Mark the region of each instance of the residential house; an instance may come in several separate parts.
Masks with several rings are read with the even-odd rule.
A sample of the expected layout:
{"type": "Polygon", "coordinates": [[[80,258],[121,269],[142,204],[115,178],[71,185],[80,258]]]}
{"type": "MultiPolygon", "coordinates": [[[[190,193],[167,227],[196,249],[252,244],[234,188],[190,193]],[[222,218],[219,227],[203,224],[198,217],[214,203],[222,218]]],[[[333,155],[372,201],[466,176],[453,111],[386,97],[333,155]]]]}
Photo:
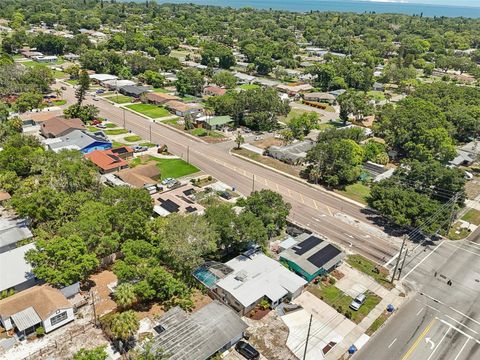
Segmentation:
{"type": "Polygon", "coordinates": [[[119,88],[119,92],[124,95],[129,96],[136,98],[138,98],[152,89],[144,86],[128,85],[127,86],[123,86],[119,88]]]}
{"type": "Polygon", "coordinates": [[[117,80],[118,78],[117,76],[109,74],[93,74],[89,75],[90,79],[95,83],[99,84],[103,84],[103,82],[113,80],[117,80]]]}
{"type": "Polygon", "coordinates": [[[333,104],[336,100],[335,96],[329,93],[321,92],[314,92],[310,93],[307,93],[303,95],[304,100],[307,101],[311,101],[316,102],[333,104]]]}
{"type": "Polygon", "coordinates": [[[204,95],[209,96],[219,96],[224,95],[227,91],[228,90],[215,86],[208,86],[203,89],[203,91],[204,95]]]}
{"type": "Polygon", "coordinates": [[[0,219],[0,253],[2,253],[16,248],[18,242],[34,237],[32,233],[28,227],[26,220],[17,218],[2,216],[0,219]]]}
{"type": "Polygon", "coordinates": [[[173,100],[178,101],[182,100],[178,97],[167,93],[147,93],[145,96],[145,101],[148,103],[158,105],[162,105],[173,100]]]}
{"type": "Polygon", "coordinates": [[[123,87],[128,86],[134,86],[136,85],[134,81],[128,80],[124,80],[114,79],[112,80],[106,80],[102,82],[102,85],[111,90],[118,90],[123,87]]]}
{"type": "Polygon", "coordinates": [[[298,236],[293,240],[297,243],[280,253],[280,261],[288,266],[292,271],[301,276],[309,282],[313,280],[318,276],[324,275],[332,270],[340,264],[345,255],[341,250],[327,241],[314,235],[305,233],[298,236]]]}
{"type": "Polygon", "coordinates": [[[63,57],[65,60],[72,61],[78,60],[80,57],[79,55],[70,53],[69,54],[65,54],[63,57]]]}
{"type": "Polygon", "coordinates": [[[154,184],[158,183],[156,179],[160,178],[160,171],[156,163],[148,163],[150,164],[139,165],[132,168],[123,169],[114,175],[132,187],[138,188],[142,188],[146,185],[154,184]]]}
{"type": "Polygon", "coordinates": [[[35,244],[31,243],[26,245],[25,245],[0,253],[0,273],[2,274],[0,277],[0,292],[12,290],[19,292],[29,288],[38,283],[38,281],[32,272],[32,267],[25,259],[25,254],[29,251],[35,248],[35,244]]]}
{"type": "Polygon", "coordinates": [[[203,215],[205,208],[195,202],[195,191],[192,185],[185,185],[171,190],[156,194],[151,197],[155,200],[154,211],[158,216],[166,216],[172,213],[187,214],[192,214],[203,215]]]}
{"type": "Polygon", "coordinates": [[[450,165],[455,166],[469,166],[476,162],[480,154],[480,148],[477,141],[472,141],[457,149],[457,155],[454,159],[449,162],[450,165]]]}
{"type": "Polygon", "coordinates": [[[249,84],[253,83],[256,79],[256,78],[257,77],[246,74],[238,72],[236,72],[233,74],[237,80],[237,83],[240,84],[249,84]]]}
{"type": "Polygon", "coordinates": [[[383,92],[385,89],[385,84],[379,82],[375,82],[373,85],[373,89],[374,91],[378,91],[383,92]]]}
{"type": "Polygon", "coordinates": [[[43,56],[35,56],[34,55],[33,60],[40,63],[52,63],[57,61],[58,60],[57,56],[45,56],[41,55],[43,56]]]}
{"type": "Polygon", "coordinates": [[[171,309],[159,318],[157,324],[153,329],[159,334],[152,339],[152,351],[159,350],[167,354],[170,360],[203,360],[212,358],[216,353],[221,353],[230,348],[242,339],[247,326],[237,314],[231,309],[218,301],[214,301],[199,310],[190,314],[183,310],[178,306],[171,309]]]}
{"type": "Polygon", "coordinates": [[[194,116],[198,115],[202,112],[203,108],[200,104],[196,104],[184,103],[176,100],[172,100],[165,103],[165,108],[166,108],[173,113],[178,116],[183,117],[187,115],[188,114],[194,116]]]}
{"type": "Polygon", "coordinates": [[[338,89],[336,90],[331,91],[328,93],[332,95],[336,98],[337,98],[341,95],[347,91],[344,89],[338,89]]]}
{"type": "Polygon", "coordinates": [[[233,119],[229,116],[227,115],[225,116],[203,116],[196,119],[196,126],[200,128],[204,128],[208,130],[218,130],[225,126],[230,124],[233,123],[233,119]]]}
{"type": "Polygon", "coordinates": [[[208,262],[194,271],[194,276],[201,282],[210,289],[212,294],[242,315],[248,314],[252,310],[263,300],[267,300],[271,308],[278,306],[282,301],[294,299],[301,294],[307,282],[302,278],[290,271],[280,263],[255,249],[252,249],[224,264],[213,262],[208,262]]]}
{"type": "Polygon", "coordinates": [[[101,174],[105,174],[119,171],[123,169],[128,168],[128,163],[121,156],[129,155],[133,157],[133,149],[132,148],[125,146],[113,149],[101,150],[96,150],[89,153],[84,156],[88,159],[98,167],[101,174]]]}
{"type": "Polygon", "coordinates": [[[95,150],[104,150],[112,148],[112,143],[105,137],[90,133],[86,131],[74,130],[66,135],[53,139],[47,139],[43,141],[46,146],[50,149],[56,152],[63,150],[78,150],[85,154],[86,154],[95,150]]]}
{"type": "Polygon", "coordinates": [[[297,84],[289,85],[285,84],[281,84],[276,87],[278,91],[285,93],[286,93],[291,96],[295,96],[301,93],[309,91],[313,89],[313,86],[309,84],[297,84]]]}
{"type": "Polygon", "coordinates": [[[196,68],[200,70],[204,70],[208,68],[207,66],[193,61],[186,61],[182,62],[183,65],[192,68],[196,68]]]}
{"type": "Polygon", "coordinates": [[[284,146],[270,146],[267,150],[267,155],[272,157],[278,160],[285,162],[289,164],[296,165],[302,164],[306,160],[307,152],[315,146],[315,142],[311,140],[306,140],[299,142],[294,143],[284,146]]]}
{"type": "Polygon", "coordinates": [[[76,118],[71,119],[67,119],[60,117],[54,117],[50,119],[41,123],[40,130],[41,135],[47,138],[55,138],[63,136],[69,133],[74,130],[86,130],[85,124],[80,119],[76,118]]]}
{"type": "Polygon", "coordinates": [[[0,323],[7,331],[13,330],[20,336],[26,336],[34,333],[37,328],[43,327],[46,333],[50,332],[74,320],[74,310],[72,305],[59,290],[46,285],[36,286],[22,292],[13,295],[0,301],[0,323]]]}

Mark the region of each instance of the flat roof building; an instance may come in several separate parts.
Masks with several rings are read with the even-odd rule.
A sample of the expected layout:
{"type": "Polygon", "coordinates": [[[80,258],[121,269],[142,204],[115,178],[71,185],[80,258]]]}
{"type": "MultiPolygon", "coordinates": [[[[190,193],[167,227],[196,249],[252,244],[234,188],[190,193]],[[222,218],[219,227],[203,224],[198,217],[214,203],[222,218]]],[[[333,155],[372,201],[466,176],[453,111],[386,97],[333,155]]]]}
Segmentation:
{"type": "Polygon", "coordinates": [[[295,238],[297,244],[280,253],[280,261],[285,264],[293,271],[301,276],[310,282],[318,276],[325,274],[332,270],[340,264],[345,255],[341,250],[329,242],[314,235],[304,233],[295,238]]]}

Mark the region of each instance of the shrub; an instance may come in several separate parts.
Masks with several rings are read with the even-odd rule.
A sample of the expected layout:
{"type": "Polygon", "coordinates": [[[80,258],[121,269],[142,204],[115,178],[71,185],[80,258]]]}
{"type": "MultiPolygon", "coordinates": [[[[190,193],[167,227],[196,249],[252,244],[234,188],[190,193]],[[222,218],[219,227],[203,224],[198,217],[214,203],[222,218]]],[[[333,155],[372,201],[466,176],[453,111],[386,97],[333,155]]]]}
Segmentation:
{"type": "Polygon", "coordinates": [[[42,327],[38,327],[36,330],[36,335],[39,337],[41,337],[45,335],[45,329],[42,327]]]}
{"type": "Polygon", "coordinates": [[[263,299],[260,303],[259,305],[261,309],[262,308],[264,310],[268,309],[270,306],[270,305],[266,299],[263,299]]]}
{"type": "Polygon", "coordinates": [[[333,285],[336,283],[336,279],[332,277],[329,278],[329,282],[332,286],[333,285]]]}
{"type": "Polygon", "coordinates": [[[352,318],[352,314],[350,310],[346,310],[348,311],[345,311],[345,316],[347,319],[351,319],[352,318]]]}
{"type": "Polygon", "coordinates": [[[212,176],[208,176],[207,180],[208,178],[208,181],[212,181],[212,176]]]}

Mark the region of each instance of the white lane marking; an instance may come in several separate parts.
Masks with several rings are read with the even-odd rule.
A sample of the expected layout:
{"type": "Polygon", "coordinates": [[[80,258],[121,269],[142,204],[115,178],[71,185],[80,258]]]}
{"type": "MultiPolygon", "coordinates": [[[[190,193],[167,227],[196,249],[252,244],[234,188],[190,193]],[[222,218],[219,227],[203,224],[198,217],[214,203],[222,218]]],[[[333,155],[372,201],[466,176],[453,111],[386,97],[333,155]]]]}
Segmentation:
{"type": "Polygon", "coordinates": [[[441,319],[437,318],[439,321],[448,326],[452,328],[456,331],[460,333],[470,339],[471,339],[479,344],[480,344],[480,341],[473,337],[461,330],[449,323],[441,319]]]}
{"type": "Polygon", "coordinates": [[[424,309],[425,308],[421,308],[416,314],[417,317],[424,309]]]}
{"type": "Polygon", "coordinates": [[[475,247],[480,247],[480,244],[473,242],[469,240],[466,240],[466,243],[471,246],[472,245],[477,246],[475,247]]]}
{"type": "Polygon", "coordinates": [[[480,322],[469,316],[456,309],[433,297],[425,293],[421,293],[421,294],[435,302],[447,307],[452,310],[474,322],[480,325],[480,322]]]}
{"type": "MultiPolygon", "coordinates": [[[[433,351],[427,359],[428,360],[430,360],[435,353],[437,349],[438,349],[445,338],[447,334],[448,334],[451,329],[450,326],[444,334],[437,346],[435,347],[433,351]]],[[[432,341],[433,345],[436,345],[433,343],[432,341]]]]}
{"type": "Polygon", "coordinates": [[[446,314],[442,314],[447,317],[451,320],[466,328],[472,332],[476,334],[478,334],[478,332],[472,329],[466,325],[457,320],[450,316],[446,314]]]}
{"type": "Polygon", "coordinates": [[[460,250],[470,253],[476,256],[480,257],[480,254],[466,249],[452,244],[450,243],[447,244],[449,245],[460,250]]]}
{"type": "Polygon", "coordinates": [[[389,260],[384,264],[385,267],[389,266],[399,255],[399,253],[396,254],[389,260]]]}
{"type": "Polygon", "coordinates": [[[354,237],[351,235],[347,233],[344,233],[344,235],[348,236],[348,237],[353,239],[354,237]]]}
{"type": "Polygon", "coordinates": [[[404,280],[419,266],[430,256],[441,246],[442,246],[445,241],[444,239],[442,242],[441,242],[428,254],[418,263],[400,280],[402,281],[404,280]]]}
{"type": "Polygon", "coordinates": [[[393,344],[397,341],[397,338],[395,338],[390,344],[388,347],[388,348],[392,348],[390,347],[394,345],[393,344]]]}
{"type": "Polygon", "coordinates": [[[463,351],[467,344],[470,340],[470,338],[467,338],[467,339],[457,355],[454,360],[455,360],[459,359],[460,355],[463,351]]]}
{"type": "MultiPolygon", "coordinates": [[[[426,337],[425,340],[426,344],[430,344],[430,350],[433,350],[435,346],[435,342],[432,341],[430,337],[426,337]]],[[[448,332],[450,329],[450,328],[446,331],[448,332]]]]}

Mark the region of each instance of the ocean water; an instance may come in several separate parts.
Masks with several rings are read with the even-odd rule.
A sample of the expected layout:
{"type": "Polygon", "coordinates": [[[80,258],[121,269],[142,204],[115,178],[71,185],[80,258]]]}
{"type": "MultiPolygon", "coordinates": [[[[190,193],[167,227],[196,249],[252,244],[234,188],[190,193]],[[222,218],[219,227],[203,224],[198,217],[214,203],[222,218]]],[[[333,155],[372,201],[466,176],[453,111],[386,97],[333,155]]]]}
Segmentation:
{"type": "Polygon", "coordinates": [[[298,12],[307,12],[311,10],[326,11],[351,12],[360,13],[368,12],[385,13],[398,13],[410,15],[418,15],[423,13],[423,16],[433,17],[435,16],[480,18],[480,7],[456,6],[421,4],[394,2],[389,2],[386,0],[369,1],[347,0],[242,0],[157,0],[157,3],[191,3],[205,5],[227,6],[236,8],[249,7],[264,9],[286,10],[298,12]]]}

